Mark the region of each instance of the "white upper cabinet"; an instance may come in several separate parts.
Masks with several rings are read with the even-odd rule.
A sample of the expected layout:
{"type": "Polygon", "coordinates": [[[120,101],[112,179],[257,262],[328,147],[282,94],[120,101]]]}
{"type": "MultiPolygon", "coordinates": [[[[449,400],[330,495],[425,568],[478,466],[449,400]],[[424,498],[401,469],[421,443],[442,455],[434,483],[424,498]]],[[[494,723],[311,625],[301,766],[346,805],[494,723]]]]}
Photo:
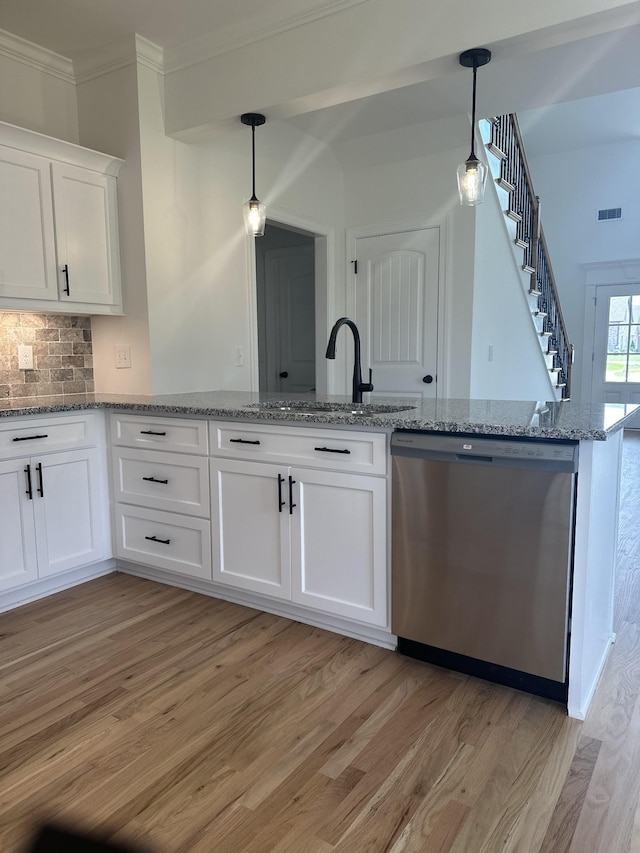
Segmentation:
{"type": "Polygon", "coordinates": [[[122,161],[103,154],[0,122],[0,310],[57,311],[98,314],[121,314],[122,308],[117,210],[116,176],[122,161]]]}
{"type": "Polygon", "coordinates": [[[53,219],[52,214],[52,196],[49,163],[45,159],[0,145],[0,296],[21,299],[56,300],[58,296],[53,219]]]}
{"type": "Polygon", "coordinates": [[[120,276],[116,208],[116,191],[115,180],[89,170],[62,163],[52,163],[53,192],[60,299],[66,302],[83,302],[93,304],[116,305],[120,294],[120,276]]]}

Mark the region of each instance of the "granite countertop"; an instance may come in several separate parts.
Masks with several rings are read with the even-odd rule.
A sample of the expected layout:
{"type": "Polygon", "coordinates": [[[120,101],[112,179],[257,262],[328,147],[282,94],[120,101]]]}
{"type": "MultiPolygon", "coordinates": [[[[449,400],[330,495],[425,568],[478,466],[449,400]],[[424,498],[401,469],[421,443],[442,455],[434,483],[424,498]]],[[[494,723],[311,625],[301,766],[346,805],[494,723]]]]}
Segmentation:
{"type": "Polygon", "coordinates": [[[8,399],[0,401],[0,417],[41,414],[88,409],[120,409],[164,415],[176,414],[253,421],[273,421],[303,424],[314,423],[348,427],[425,430],[493,435],[580,440],[602,440],[624,426],[625,421],[639,406],[618,404],[582,405],[575,403],[447,399],[438,401],[401,398],[376,398],[362,405],[362,413],[354,414],[349,398],[340,396],[264,394],[229,391],[209,391],[154,396],[99,394],[80,394],[57,397],[8,399]],[[315,411],[304,414],[298,410],[311,408],[315,411]],[[371,414],[369,406],[378,410],[371,414]]]}

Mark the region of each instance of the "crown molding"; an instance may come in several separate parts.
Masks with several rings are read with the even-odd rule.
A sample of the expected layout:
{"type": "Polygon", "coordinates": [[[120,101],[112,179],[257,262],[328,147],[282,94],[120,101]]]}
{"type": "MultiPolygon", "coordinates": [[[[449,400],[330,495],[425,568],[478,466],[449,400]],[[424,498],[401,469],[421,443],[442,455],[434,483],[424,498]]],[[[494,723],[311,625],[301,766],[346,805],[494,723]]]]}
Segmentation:
{"type": "Polygon", "coordinates": [[[61,55],[26,40],[16,35],[0,29],[0,55],[18,61],[39,71],[50,75],[69,83],[75,83],[73,64],[71,60],[61,55]]]}
{"type": "Polygon", "coordinates": [[[76,73],[76,83],[81,84],[101,76],[131,65],[136,62],[160,74],[164,73],[163,49],[138,34],[134,34],[132,39],[122,42],[94,51],[87,55],[74,60],[74,69],[76,73]]]}
{"type": "Polygon", "coordinates": [[[229,28],[206,34],[193,40],[165,49],[164,73],[175,72],[207,60],[236,50],[340,12],[369,1],[367,0],[335,0],[322,8],[289,19],[282,23],[257,31],[246,24],[233,30],[232,35],[229,28]]]}
{"type": "Polygon", "coordinates": [[[640,281],[640,258],[631,258],[615,260],[582,263],[581,266],[585,274],[585,284],[590,285],[622,284],[640,281]]]}

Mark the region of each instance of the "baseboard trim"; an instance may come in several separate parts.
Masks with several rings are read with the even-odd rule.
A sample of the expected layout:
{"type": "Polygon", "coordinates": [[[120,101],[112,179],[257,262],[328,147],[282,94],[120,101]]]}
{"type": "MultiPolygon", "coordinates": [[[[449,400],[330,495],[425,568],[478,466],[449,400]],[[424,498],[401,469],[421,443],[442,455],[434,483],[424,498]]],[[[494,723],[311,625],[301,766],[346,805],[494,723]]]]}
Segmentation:
{"type": "Polygon", "coordinates": [[[116,568],[116,561],[112,558],[98,562],[27,584],[17,589],[5,591],[0,595],[0,612],[5,612],[96,578],[114,572],[116,568]]]}
{"type": "Polygon", "coordinates": [[[385,629],[362,625],[336,617],[319,613],[284,602],[277,602],[241,591],[228,589],[219,584],[171,574],[159,569],[148,569],[141,565],[118,559],[116,565],[117,571],[199,593],[269,613],[323,629],[385,648],[395,650],[397,638],[385,629]]]}

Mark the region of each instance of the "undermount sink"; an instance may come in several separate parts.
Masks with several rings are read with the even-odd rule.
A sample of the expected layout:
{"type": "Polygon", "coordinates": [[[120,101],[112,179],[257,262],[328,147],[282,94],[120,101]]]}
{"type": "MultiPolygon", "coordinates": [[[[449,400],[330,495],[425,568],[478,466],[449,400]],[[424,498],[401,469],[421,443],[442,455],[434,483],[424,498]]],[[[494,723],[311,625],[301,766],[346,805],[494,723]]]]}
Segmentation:
{"type": "Polygon", "coordinates": [[[353,416],[371,416],[379,414],[388,414],[412,410],[414,406],[397,406],[386,404],[368,404],[348,403],[344,404],[322,403],[305,405],[286,402],[268,402],[256,404],[253,408],[258,408],[262,410],[304,415],[314,415],[323,414],[353,416]]]}

